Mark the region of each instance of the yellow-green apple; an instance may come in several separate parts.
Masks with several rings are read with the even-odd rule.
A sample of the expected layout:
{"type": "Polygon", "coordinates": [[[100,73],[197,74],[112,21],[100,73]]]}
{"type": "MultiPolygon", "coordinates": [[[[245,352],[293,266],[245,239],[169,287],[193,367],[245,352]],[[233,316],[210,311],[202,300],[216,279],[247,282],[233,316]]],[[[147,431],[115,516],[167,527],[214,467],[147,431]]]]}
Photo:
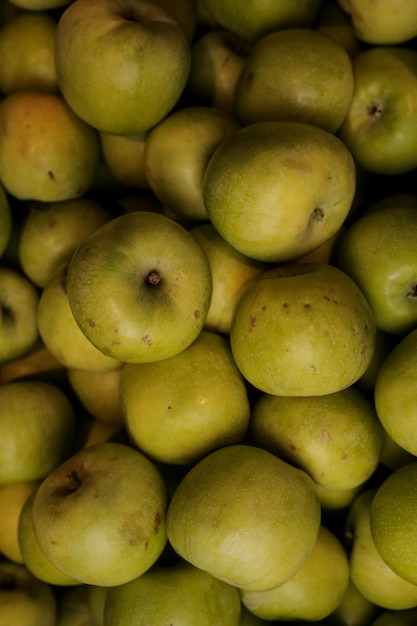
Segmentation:
{"type": "Polygon", "coordinates": [[[329,616],[337,607],[341,601],[347,588],[349,579],[349,564],[346,552],[339,538],[325,526],[321,525],[314,548],[295,575],[278,587],[263,591],[252,591],[242,590],[241,599],[244,605],[256,615],[266,620],[290,621],[301,620],[308,622],[316,622],[329,616]]]}
{"type": "Polygon", "coordinates": [[[88,603],[89,589],[88,585],[79,584],[78,586],[69,586],[61,590],[57,598],[57,617],[56,626],[96,626],[92,620],[88,603]]]}
{"type": "Polygon", "coordinates": [[[145,168],[150,187],[163,205],[180,217],[195,221],[207,221],[208,217],[203,199],[202,184],[207,165],[216,149],[228,137],[232,136],[241,127],[235,117],[225,112],[206,106],[181,107],[169,115],[152,129],[146,137],[145,152],[145,168]]]}
{"type": "Polygon", "coordinates": [[[107,133],[100,131],[99,135],[102,152],[102,156],[112,176],[125,187],[148,189],[149,185],[145,168],[145,150],[147,131],[140,133],[125,135],[111,133],[107,133]]]}
{"type": "Polygon", "coordinates": [[[371,503],[370,512],[370,529],[377,550],[383,560],[397,575],[417,586],[417,547],[414,540],[417,524],[417,496],[415,486],[417,478],[417,462],[413,461],[402,466],[391,472],[377,488],[371,503]]]}
{"type": "Polygon", "coordinates": [[[213,27],[204,31],[191,43],[191,61],[190,70],[185,90],[186,99],[195,105],[206,106],[221,110],[231,115],[235,115],[234,94],[239,77],[246,62],[251,46],[242,40],[239,36],[227,29],[213,27]]]}
{"type": "Polygon", "coordinates": [[[393,470],[399,467],[415,460],[415,456],[406,450],[401,446],[390,436],[384,427],[384,432],[385,434],[383,447],[381,453],[381,464],[390,470],[393,470]]]}
{"type": "Polygon", "coordinates": [[[347,228],[340,239],[336,264],[354,280],[364,293],[372,310],[377,328],[387,333],[402,335],[413,329],[417,323],[417,266],[414,262],[417,252],[417,211],[415,207],[395,205],[363,213],[347,228]]]}
{"type": "Polygon", "coordinates": [[[58,9],[70,4],[71,0],[9,0],[9,2],[19,8],[30,11],[48,11],[54,9],[58,9]]]}
{"type": "Polygon", "coordinates": [[[24,561],[18,537],[18,526],[21,513],[26,501],[32,493],[34,493],[40,484],[40,480],[36,481],[25,481],[1,485],[0,488],[0,509],[2,513],[0,517],[0,554],[7,559],[19,563],[23,563],[24,561]]]}
{"type": "Polygon", "coordinates": [[[338,0],[339,6],[348,14],[357,37],[362,41],[373,46],[384,45],[402,44],[417,36],[417,7],[415,3],[407,0],[338,0]]]}
{"type": "Polygon", "coordinates": [[[33,527],[38,543],[47,557],[58,569],[82,583],[107,587],[121,585],[141,575],[157,561],[166,544],[166,530],[165,521],[167,501],[166,485],[157,467],[145,456],[131,447],[121,443],[105,442],[84,448],[70,457],[46,477],[37,491],[32,508],[33,527]]]}
{"type": "Polygon", "coordinates": [[[250,406],[245,382],[234,361],[227,340],[218,334],[203,330],[193,343],[180,353],[172,357],[151,363],[128,363],[123,367],[121,377],[121,398],[126,428],[133,444],[150,458],[163,463],[190,465],[217,448],[243,440],[249,422],[250,406]]]}
{"type": "Polygon", "coordinates": [[[24,10],[9,20],[0,30],[0,57],[2,61],[0,68],[0,91],[5,95],[20,91],[44,91],[54,93],[58,91],[54,54],[54,47],[56,24],[55,18],[48,11],[33,12],[24,10]]]}
{"type": "Polygon", "coordinates": [[[286,28],[265,35],[254,44],[240,75],[235,92],[235,108],[237,117],[246,125],[257,122],[274,120],[303,122],[315,125],[331,133],[335,133],[342,123],[349,109],[354,89],[353,69],[351,59],[342,45],[318,30],[311,28],[286,28]]]}
{"type": "Polygon", "coordinates": [[[291,463],[305,470],[313,479],[315,483],[332,490],[347,490],[360,486],[373,475],[379,464],[384,438],[384,430],[378,418],[372,401],[357,388],[351,386],[338,392],[320,396],[291,397],[262,394],[257,398],[251,413],[250,432],[254,444],[266,449],[291,463]]]}
{"type": "Polygon", "coordinates": [[[0,183],[0,256],[1,258],[6,249],[9,243],[11,235],[13,222],[11,209],[9,199],[4,189],[0,183]]]}
{"type": "Polygon", "coordinates": [[[345,523],[345,533],[349,544],[349,559],[350,575],[353,582],[362,594],[373,603],[378,606],[388,609],[402,610],[417,606],[417,586],[396,574],[383,560],[376,547],[370,530],[370,516],[371,504],[377,489],[366,489],[355,499],[350,508],[345,523]]]}
{"type": "Polygon", "coordinates": [[[18,482],[24,482],[42,479],[65,459],[71,448],[75,427],[74,409],[66,393],[54,384],[44,381],[22,380],[0,385],[0,428],[2,435],[0,442],[0,485],[18,482]]]}
{"type": "Polygon", "coordinates": [[[316,490],[320,500],[321,506],[323,513],[330,514],[346,511],[358,494],[365,487],[362,484],[348,489],[330,489],[321,485],[316,482],[316,490]]]}
{"type": "Polygon", "coordinates": [[[395,443],[412,455],[417,456],[417,411],[415,406],[413,390],[417,381],[417,328],[415,328],[400,339],[390,352],[379,370],[374,387],[374,402],[377,414],[385,430],[395,443]]]}
{"type": "Polygon", "coordinates": [[[37,311],[39,299],[39,292],[30,280],[18,269],[1,265],[0,270],[0,363],[5,363],[24,356],[30,352],[35,345],[39,337],[37,322],[37,311]]]}
{"type": "MultiPolygon", "coordinates": [[[[61,571],[52,564],[41,549],[39,545],[34,532],[32,514],[33,504],[37,489],[35,489],[27,498],[21,509],[17,527],[18,540],[22,556],[22,561],[27,569],[38,579],[57,587],[67,587],[80,584],[79,581],[75,580],[61,571]]],[[[39,483],[37,488],[41,485],[39,483]]]]}
{"type": "Polygon", "coordinates": [[[396,175],[409,172],[417,167],[417,138],[414,131],[417,120],[417,50],[404,46],[370,46],[355,57],[352,61],[354,77],[354,91],[348,112],[338,131],[338,135],[351,152],[357,164],[367,171],[382,175],[396,175]],[[402,89],[406,84],[407,90],[402,89]]]}
{"type": "Polygon", "coordinates": [[[14,359],[5,363],[0,365],[0,384],[2,384],[16,380],[26,378],[41,379],[60,384],[65,382],[66,372],[65,367],[51,354],[41,340],[35,343],[35,347],[22,357],[14,359]]]}
{"type": "Polygon", "coordinates": [[[269,266],[266,264],[247,257],[232,246],[219,234],[210,222],[203,222],[189,228],[189,232],[194,236],[206,253],[210,264],[212,275],[212,296],[205,324],[207,330],[225,335],[229,334],[235,306],[246,283],[253,277],[269,266]]]}
{"type": "Polygon", "coordinates": [[[46,286],[63,263],[70,260],[73,254],[83,239],[109,220],[112,216],[109,210],[96,200],[88,197],[84,197],[60,202],[44,203],[30,203],[23,223],[19,241],[19,254],[20,266],[28,278],[36,285],[42,288],[46,286]]]}
{"type": "Polygon", "coordinates": [[[161,214],[145,211],[134,211],[116,217],[87,237],[72,257],[68,274],[68,297],[73,316],[85,336],[103,353],[125,362],[151,362],[178,354],[195,340],[203,328],[209,307],[212,290],[211,270],[206,254],[192,235],[180,224],[161,214]]]}
{"type": "Polygon", "coordinates": [[[64,97],[75,113],[89,125],[101,131],[119,134],[132,134],[148,130],[165,117],[178,102],[185,86],[190,66],[190,44],[177,20],[169,13],[155,3],[144,0],[105,0],[97,3],[86,0],[76,0],[68,6],[59,19],[56,33],[55,54],[58,83],[64,97]]]}
{"type": "Polygon", "coordinates": [[[1,626],[17,625],[22,626],[56,626],[57,608],[57,601],[52,586],[37,579],[30,573],[24,565],[11,562],[0,560],[0,622],[1,626]]]}
{"type": "Polygon", "coordinates": [[[295,259],[313,250],[326,241],[339,230],[349,213],[355,193],[355,165],[351,154],[341,140],[331,133],[314,125],[291,121],[266,121],[248,125],[235,132],[216,149],[207,166],[203,182],[203,197],[209,219],[218,232],[235,248],[247,256],[263,261],[276,263],[295,259]]]}
{"type": "Polygon", "coordinates": [[[264,620],[256,616],[252,613],[242,604],[241,607],[241,615],[240,619],[239,626],[264,626],[268,623],[264,620]]]}
{"type": "Polygon", "coordinates": [[[124,425],[124,419],[120,392],[120,388],[122,372],[122,367],[106,371],[99,371],[76,368],[67,368],[68,381],[72,390],[87,412],[93,417],[109,424],[124,425]]]}
{"type": "Polygon", "coordinates": [[[296,3],[286,0],[278,3],[273,0],[266,0],[260,4],[252,0],[244,4],[231,0],[203,0],[203,3],[212,19],[224,28],[235,33],[245,40],[253,43],[267,33],[292,27],[312,27],[320,9],[321,0],[301,0],[296,3]]]}
{"type": "Polygon", "coordinates": [[[4,98],[0,103],[0,178],[6,190],[17,199],[51,202],[66,200],[81,196],[87,192],[94,183],[100,158],[99,143],[96,131],[80,119],[59,94],[35,92],[16,92],[4,98]]]}
{"type": "Polygon", "coordinates": [[[368,626],[375,617],[380,614],[381,608],[376,605],[365,598],[349,578],[349,583],[346,591],[339,605],[333,612],[329,620],[331,626],[345,626],[349,625],[356,626],[368,626]]]}
{"type": "Polygon", "coordinates": [[[201,626],[212,626],[220,623],[224,626],[239,626],[241,606],[239,590],[182,560],[169,566],[155,566],[133,581],[108,590],[104,610],[104,626],[147,626],[151,624],[195,624],[201,626]]]}
{"type": "Polygon", "coordinates": [[[187,41],[192,42],[197,28],[197,12],[195,0],[178,0],[173,3],[172,0],[152,0],[152,3],[158,6],[165,11],[178,22],[179,25],[182,29],[187,41]]]}
{"type": "Polygon", "coordinates": [[[95,585],[87,585],[87,601],[91,618],[91,624],[88,626],[104,626],[104,612],[105,604],[107,596],[108,589],[104,587],[95,585]]]}
{"type": "Polygon", "coordinates": [[[272,395],[293,396],[316,396],[334,393],[354,384],[366,370],[373,355],[375,340],[375,322],[369,305],[363,293],[351,278],[337,267],[327,264],[295,264],[280,264],[260,273],[247,283],[236,306],[230,332],[231,347],[235,361],[245,378],[256,388],[272,395]]]}
{"type": "Polygon", "coordinates": [[[319,530],[321,515],[320,504],[312,480],[304,471],[294,467],[267,451],[248,444],[234,444],[214,450],[193,466],[177,485],[170,502],[166,519],[168,540],[179,556],[201,569],[230,584],[246,590],[266,590],[280,585],[296,573],[313,549],[319,530]]]}
{"type": "Polygon", "coordinates": [[[400,610],[401,611],[391,610],[383,610],[372,622],[371,626],[414,626],[416,622],[417,618],[417,607],[413,607],[415,608],[400,610]]]}
{"type": "Polygon", "coordinates": [[[331,0],[323,0],[315,24],[316,29],[337,41],[346,51],[351,59],[355,57],[364,47],[362,43],[358,38],[349,15],[346,12],[338,3],[331,0]]]}

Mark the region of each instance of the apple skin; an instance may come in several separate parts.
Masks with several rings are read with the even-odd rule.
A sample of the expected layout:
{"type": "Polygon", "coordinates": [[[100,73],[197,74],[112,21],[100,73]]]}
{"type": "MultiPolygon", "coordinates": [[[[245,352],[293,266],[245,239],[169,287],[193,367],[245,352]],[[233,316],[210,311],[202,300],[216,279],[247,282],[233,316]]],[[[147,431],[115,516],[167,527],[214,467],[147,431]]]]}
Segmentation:
{"type": "Polygon", "coordinates": [[[368,172],[383,175],[397,175],[409,172],[417,167],[417,138],[414,132],[417,118],[417,50],[403,46],[373,46],[359,53],[352,61],[355,87],[348,113],[340,127],[337,134],[351,152],[357,164],[368,172]]]}
{"type": "Polygon", "coordinates": [[[7,248],[11,236],[12,228],[12,217],[10,205],[9,200],[3,187],[0,184],[0,259],[7,248]]]}
{"type": "Polygon", "coordinates": [[[213,154],[207,166],[203,182],[203,197],[209,219],[218,232],[234,247],[247,256],[265,262],[276,263],[295,259],[313,250],[326,241],[339,230],[349,213],[355,192],[355,168],[352,156],[346,147],[337,137],[321,128],[298,122],[269,121],[254,123],[240,129],[222,143],[213,154]]]}
{"type": "Polygon", "coordinates": [[[150,189],[145,167],[145,148],[148,131],[140,133],[125,135],[110,133],[100,132],[99,135],[103,158],[105,163],[111,174],[123,187],[131,188],[150,189]]]}
{"type": "Polygon", "coordinates": [[[315,23],[315,28],[321,32],[332,38],[340,44],[346,51],[351,59],[355,57],[358,53],[362,51],[364,46],[357,36],[350,17],[340,5],[332,0],[323,0],[321,4],[321,8],[315,23]]]}
{"type": "Polygon", "coordinates": [[[354,280],[364,293],[372,310],[377,328],[384,332],[396,335],[404,335],[414,328],[417,322],[417,298],[416,294],[417,274],[417,264],[416,260],[417,250],[416,236],[417,232],[417,213],[415,207],[399,204],[365,212],[345,230],[339,242],[336,264],[354,280]]]}
{"type": "Polygon", "coordinates": [[[234,362],[227,339],[216,334],[203,330],[195,341],[178,355],[153,363],[126,364],[123,368],[121,379],[121,398],[126,429],[133,444],[150,458],[163,463],[191,465],[211,451],[228,444],[240,442],[246,433],[250,415],[250,405],[245,382],[234,362]],[[154,428],[157,419],[159,428],[154,428]]]}
{"type": "Polygon", "coordinates": [[[417,7],[415,3],[404,0],[338,0],[338,4],[348,15],[358,39],[373,46],[400,44],[407,42],[417,36],[417,7]]]}
{"type": "Polygon", "coordinates": [[[114,218],[83,241],[73,257],[69,267],[68,280],[68,298],[75,320],[87,338],[103,353],[125,362],[151,362],[177,355],[195,340],[203,328],[209,307],[212,290],[211,269],[205,252],[188,231],[178,223],[163,215],[145,211],[135,211],[114,218]]]}
{"type": "Polygon", "coordinates": [[[67,368],[67,378],[72,390],[88,413],[95,418],[103,422],[117,426],[123,426],[124,420],[120,391],[122,371],[122,363],[121,367],[110,370],[97,371],[77,368],[67,368]]]}
{"type": "Polygon", "coordinates": [[[238,119],[245,125],[263,121],[277,120],[302,122],[315,125],[331,133],[335,133],[342,123],[349,109],[354,89],[353,69],[351,59],[343,47],[333,39],[316,29],[300,28],[289,28],[273,32],[263,37],[255,43],[245,63],[236,86],[235,95],[235,109],[238,119]]]}
{"type": "Polygon", "coordinates": [[[165,514],[167,503],[166,485],[156,466],[141,453],[124,444],[106,442],[85,448],[72,456],[47,476],[36,493],[32,509],[34,531],[40,547],[51,562],[61,571],[85,584],[109,587],[123,584],[141,575],[157,561],[166,544],[165,514]],[[117,474],[117,489],[113,482],[117,474]]]}
{"type": "Polygon", "coordinates": [[[186,562],[180,561],[172,565],[161,567],[155,566],[138,578],[124,585],[110,589],[107,594],[104,610],[104,626],[147,626],[151,624],[197,624],[201,626],[212,626],[220,623],[224,626],[238,626],[241,609],[239,591],[235,588],[186,562]]]}
{"type": "Polygon", "coordinates": [[[48,584],[35,578],[24,565],[0,560],[0,606],[1,622],[4,626],[12,624],[22,626],[56,626],[57,608],[57,602],[52,587],[48,584]]]}
{"type": "Polygon", "coordinates": [[[39,292],[29,279],[20,270],[2,265],[0,269],[0,364],[9,362],[26,355],[33,349],[39,338],[37,323],[37,311],[39,300],[39,292]]]}
{"type": "Polygon", "coordinates": [[[368,367],[374,351],[375,337],[375,324],[369,305],[361,291],[349,276],[336,267],[325,264],[300,264],[283,264],[264,271],[248,282],[236,306],[230,334],[231,349],[236,363],[245,378],[256,388],[272,395],[293,396],[317,396],[337,392],[355,383],[368,367]]]}
{"type": "Polygon", "coordinates": [[[168,540],[179,556],[201,569],[224,581],[241,589],[259,591],[276,587],[296,573],[312,550],[316,541],[321,518],[320,503],[311,478],[303,471],[292,466],[270,453],[254,446],[245,444],[233,444],[216,450],[207,455],[190,469],[177,486],[170,501],[166,520],[168,540]]]}
{"type": "Polygon", "coordinates": [[[18,563],[23,563],[24,561],[18,537],[18,528],[20,515],[26,501],[36,490],[40,483],[39,479],[34,481],[24,481],[0,486],[0,509],[2,512],[0,519],[0,553],[5,558],[18,563]]]}
{"type": "Polygon", "coordinates": [[[370,626],[414,626],[416,622],[417,618],[417,608],[415,607],[411,609],[406,609],[401,611],[397,611],[385,610],[377,616],[370,626]]]}
{"type": "Polygon", "coordinates": [[[23,380],[4,384],[0,388],[0,420],[2,436],[0,443],[0,485],[42,479],[65,459],[71,448],[75,429],[75,419],[73,407],[65,393],[58,387],[51,383],[39,380],[35,381],[23,380]],[[28,440],[31,445],[27,447],[28,440]]]}
{"type": "Polygon", "coordinates": [[[58,83],[64,97],[75,113],[92,127],[105,132],[119,134],[132,134],[148,130],[164,118],[177,103],[185,86],[190,66],[190,45],[176,19],[156,4],[140,0],[105,0],[98,3],[87,0],[75,0],[62,14],[57,24],[55,55],[58,83]]]}
{"type": "Polygon", "coordinates": [[[94,130],[77,117],[60,95],[40,92],[16,92],[4,98],[0,103],[0,178],[6,191],[19,200],[35,200],[49,202],[61,201],[79,197],[86,193],[94,183],[100,159],[98,136],[94,130]]]}

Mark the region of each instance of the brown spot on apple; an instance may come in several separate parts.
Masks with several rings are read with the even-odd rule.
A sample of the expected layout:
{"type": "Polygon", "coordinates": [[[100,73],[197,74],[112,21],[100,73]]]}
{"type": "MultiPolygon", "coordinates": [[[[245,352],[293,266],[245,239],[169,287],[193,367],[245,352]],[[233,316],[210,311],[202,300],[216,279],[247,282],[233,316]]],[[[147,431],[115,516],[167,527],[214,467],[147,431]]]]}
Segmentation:
{"type": "Polygon", "coordinates": [[[56,182],[55,176],[53,172],[54,171],[48,171],[48,177],[54,182],[56,182]]]}
{"type": "Polygon", "coordinates": [[[94,320],[89,320],[89,322],[88,322],[90,327],[94,328],[96,324],[94,320]]]}
{"type": "Polygon", "coordinates": [[[152,343],[152,337],[149,335],[147,334],[143,336],[141,340],[143,344],[144,343],[148,345],[151,345],[152,343]]]}
{"type": "Polygon", "coordinates": [[[154,524],[154,530],[155,534],[158,533],[159,530],[161,525],[162,519],[162,513],[159,511],[157,511],[155,515],[154,524]]]}

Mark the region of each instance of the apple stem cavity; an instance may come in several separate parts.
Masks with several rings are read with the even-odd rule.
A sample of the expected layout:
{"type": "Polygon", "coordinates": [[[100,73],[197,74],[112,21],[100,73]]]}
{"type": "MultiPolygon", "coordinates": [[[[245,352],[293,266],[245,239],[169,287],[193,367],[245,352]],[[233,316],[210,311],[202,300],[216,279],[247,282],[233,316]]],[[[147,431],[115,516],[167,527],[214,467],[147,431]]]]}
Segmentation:
{"type": "Polygon", "coordinates": [[[417,298],[417,282],[413,282],[409,287],[407,291],[406,296],[409,299],[413,299],[417,298]]]}
{"type": "Polygon", "coordinates": [[[368,115],[376,120],[380,119],[383,113],[383,109],[381,105],[376,103],[371,103],[367,108],[368,115]]]}
{"type": "Polygon", "coordinates": [[[318,222],[322,222],[324,218],[324,212],[321,208],[317,207],[312,211],[311,218],[312,219],[318,222]]]}
{"type": "Polygon", "coordinates": [[[147,277],[147,282],[151,285],[153,286],[159,284],[161,279],[160,275],[159,274],[156,270],[154,270],[150,272],[147,277]]]}
{"type": "Polygon", "coordinates": [[[77,472],[75,470],[70,473],[66,475],[66,482],[68,489],[71,493],[77,490],[81,485],[81,481],[77,472]]]}

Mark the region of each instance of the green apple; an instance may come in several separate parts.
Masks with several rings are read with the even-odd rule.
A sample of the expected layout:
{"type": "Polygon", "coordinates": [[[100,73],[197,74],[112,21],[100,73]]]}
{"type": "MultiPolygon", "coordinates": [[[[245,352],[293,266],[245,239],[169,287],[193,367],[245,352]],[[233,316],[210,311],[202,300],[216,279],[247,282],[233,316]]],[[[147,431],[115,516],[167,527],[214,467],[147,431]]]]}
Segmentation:
{"type": "Polygon", "coordinates": [[[390,436],[384,427],[384,442],[381,454],[381,464],[390,470],[393,470],[399,467],[415,460],[415,456],[406,450],[401,446],[390,436]]]}
{"type": "Polygon", "coordinates": [[[96,626],[92,621],[88,603],[89,589],[89,585],[80,585],[76,586],[70,586],[64,589],[58,594],[57,611],[57,617],[56,626],[96,626]]]}
{"type": "Polygon", "coordinates": [[[330,514],[346,511],[363,488],[362,484],[355,487],[344,489],[331,489],[324,487],[320,484],[316,483],[316,490],[319,497],[323,513],[330,514]]]}
{"type": "Polygon", "coordinates": [[[417,461],[412,461],[392,471],[378,487],[372,501],[370,511],[370,528],[377,551],[383,560],[397,575],[417,586],[417,547],[414,540],[416,531],[417,509],[417,498],[415,486],[417,478],[417,461]]]}
{"type": "Polygon", "coordinates": [[[73,315],[68,296],[67,276],[68,272],[68,263],[64,263],[53,276],[46,286],[41,290],[37,312],[37,321],[39,333],[45,346],[58,362],[67,368],[77,368],[98,371],[112,370],[121,367],[121,362],[112,356],[104,353],[91,343],[79,327],[73,315]]]}
{"type": "Polygon", "coordinates": [[[246,444],[235,444],[217,449],[192,466],[176,488],[170,502],[166,519],[168,540],[179,556],[201,569],[224,581],[241,589],[259,591],[273,588],[283,583],[297,572],[313,549],[319,530],[321,514],[319,500],[312,480],[304,471],[294,467],[265,450],[246,444]]]}
{"type": "Polygon", "coordinates": [[[286,28],[265,35],[254,44],[241,73],[235,91],[235,108],[237,116],[245,125],[263,121],[292,121],[312,124],[334,134],[341,125],[349,109],[354,89],[353,69],[351,59],[342,45],[318,30],[311,28],[286,28]]]}
{"type": "Polygon", "coordinates": [[[375,324],[369,305],[361,291],[349,276],[336,267],[326,264],[300,264],[282,264],[262,272],[248,282],[236,306],[230,333],[231,348],[235,361],[243,375],[254,387],[271,395],[288,396],[320,396],[340,391],[356,382],[366,370],[373,355],[375,340],[375,324]]]}
{"type": "Polygon", "coordinates": [[[354,58],[364,48],[363,44],[358,38],[354,28],[350,17],[340,5],[332,0],[322,0],[321,7],[315,23],[315,28],[338,42],[346,51],[350,58],[354,58]]]}
{"type": "MultiPolygon", "coordinates": [[[[28,496],[21,509],[17,527],[18,539],[22,557],[22,561],[26,567],[37,579],[58,587],[67,587],[75,585],[79,585],[79,581],[75,580],[61,571],[52,564],[41,549],[39,545],[34,532],[32,515],[33,505],[37,489],[35,489],[28,496]]],[[[40,482],[37,487],[39,488],[40,482]]]]}
{"type": "Polygon", "coordinates": [[[377,328],[387,333],[399,335],[405,334],[414,328],[417,322],[417,265],[415,261],[417,252],[417,212],[415,207],[399,205],[391,206],[363,213],[346,229],[339,242],[336,264],[354,280],[364,293],[372,310],[377,328]]]}
{"type": "Polygon", "coordinates": [[[5,363],[0,365],[0,384],[11,382],[19,379],[30,378],[38,378],[55,383],[59,385],[65,382],[66,374],[65,367],[50,353],[41,340],[35,343],[35,347],[22,357],[14,359],[5,363]]]}
{"type": "Polygon", "coordinates": [[[382,175],[396,175],[409,172],[417,167],[417,138],[414,132],[417,119],[417,50],[403,46],[373,46],[364,50],[353,59],[354,91],[348,112],[337,134],[351,152],[357,164],[367,171],[382,175]]]}
{"type": "Polygon", "coordinates": [[[381,608],[371,602],[361,594],[350,578],[348,586],[344,596],[338,607],[332,613],[328,621],[328,626],[368,626],[375,617],[380,614],[381,608]]]}
{"type": "Polygon", "coordinates": [[[278,587],[264,591],[241,591],[241,598],[244,605],[252,612],[263,619],[282,621],[286,619],[291,621],[302,620],[308,622],[321,620],[329,616],[339,605],[347,589],[349,578],[349,564],[345,550],[341,542],[333,532],[321,524],[315,545],[312,551],[295,575],[278,587]]]}
{"type": "Polygon", "coordinates": [[[51,14],[45,11],[36,12],[28,11],[22,11],[8,21],[0,30],[0,57],[2,61],[0,68],[0,90],[5,95],[20,91],[44,91],[54,93],[58,91],[54,54],[54,46],[56,26],[56,20],[51,14]]]}
{"type": "Polygon", "coordinates": [[[291,121],[266,121],[248,125],[235,132],[216,149],[207,166],[203,182],[203,197],[209,219],[218,232],[234,247],[247,256],[266,262],[282,262],[295,259],[313,250],[326,241],[339,230],[349,213],[355,193],[355,168],[353,158],[344,144],[334,135],[313,125],[291,121]]]}
{"type": "Polygon", "coordinates": [[[58,94],[35,92],[16,92],[4,98],[0,103],[0,178],[6,190],[17,199],[51,202],[66,200],[81,196],[89,190],[95,179],[100,157],[98,137],[95,131],[76,116],[64,99],[58,94]]]}
{"type": "Polygon", "coordinates": [[[386,610],[379,614],[377,618],[372,622],[371,626],[413,626],[416,624],[417,616],[417,607],[414,608],[397,611],[386,610]]]}
{"type": "Polygon", "coordinates": [[[260,618],[256,616],[252,613],[242,604],[241,609],[241,616],[239,626],[266,626],[269,622],[260,618]]]}
{"type": "Polygon", "coordinates": [[[152,363],[128,363],[123,368],[121,378],[121,399],[126,429],[133,444],[149,457],[162,463],[191,465],[210,452],[222,446],[240,442],[246,433],[250,415],[250,405],[245,382],[234,362],[228,342],[223,336],[203,330],[195,341],[178,355],[152,363]]]}
{"type": "Polygon", "coordinates": [[[383,560],[376,547],[372,535],[370,525],[370,510],[376,489],[366,489],[353,501],[346,519],[346,534],[350,541],[349,555],[350,575],[353,582],[363,595],[376,605],[387,609],[402,610],[417,606],[417,586],[396,574],[383,560]]]}
{"type": "Polygon", "coordinates": [[[239,626],[241,607],[239,591],[234,587],[193,566],[189,563],[181,561],[173,565],[153,567],[138,578],[126,584],[110,589],[107,594],[104,612],[104,626],[146,626],[160,624],[172,624],[210,626],[220,623],[224,626],[239,626]]]}
{"type": "Polygon", "coordinates": [[[99,135],[103,158],[112,176],[125,187],[148,189],[149,185],[145,168],[145,150],[147,131],[140,133],[125,135],[101,132],[100,130],[99,135]]]}
{"type": "Polygon", "coordinates": [[[0,509],[2,513],[0,517],[0,554],[7,559],[22,564],[24,560],[19,542],[18,533],[19,518],[26,501],[31,494],[35,492],[41,481],[33,481],[24,481],[15,483],[5,484],[0,486],[0,509]]]}
{"type": "Polygon", "coordinates": [[[404,0],[338,0],[339,6],[348,14],[357,37],[362,41],[374,46],[383,45],[402,44],[417,36],[417,7],[415,3],[404,0]]]}
{"type": "Polygon", "coordinates": [[[39,300],[39,292],[30,280],[18,269],[1,265],[0,270],[0,363],[6,363],[26,355],[33,349],[39,338],[39,333],[37,323],[37,311],[39,300]]]}
{"type": "Polygon", "coordinates": [[[57,604],[53,589],[50,585],[37,579],[21,564],[12,563],[5,560],[0,560],[0,626],[18,625],[23,626],[56,626],[57,604]]]}
{"type": "Polygon", "coordinates": [[[312,27],[320,9],[321,0],[300,0],[295,3],[291,0],[284,0],[277,3],[273,0],[265,0],[261,3],[254,1],[243,3],[232,0],[202,0],[209,14],[221,27],[233,32],[246,41],[253,42],[257,40],[267,33],[296,26],[308,28],[312,27]]]}
{"type": "Polygon", "coordinates": [[[157,561],[166,544],[166,532],[165,521],[167,501],[166,485],[159,471],[153,463],[137,450],[120,443],[106,442],[81,449],[48,475],[37,491],[32,507],[33,527],[39,545],[49,560],[61,571],[85,584],[107,587],[121,585],[141,575],[157,561]]]}
{"type": "Polygon", "coordinates": [[[172,2],[172,0],[152,0],[153,4],[158,6],[165,11],[178,22],[179,25],[182,29],[187,41],[192,42],[197,28],[197,12],[195,0],[177,0],[176,2],[172,2]]]}
{"type": "Polygon", "coordinates": [[[91,618],[91,624],[88,626],[104,626],[104,611],[107,595],[108,589],[105,587],[94,585],[87,585],[87,601],[91,618]]]}
{"type": "Polygon", "coordinates": [[[417,412],[415,407],[413,390],[417,380],[417,329],[414,329],[400,339],[385,360],[380,369],[376,381],[374,391],[374,401],[377,414],[384,428],[393,441],[405,451],[417,457],[417,412]]]}
{"type": "Polygon", "coordinates": [[[122,367],[110,370],[92,370],[76,368],[67,368],[67,377],[72,390],[82,405],[90,415],[97,419],[109,424],[120,425],[124,425],[124,418],[120,392],[122,372],[122,367]]]}
{"type": "Polygon", "coordinates": [[[55,55],[58,81],[62,94],[75,113],[92,127],[105,132],[119,134],[132,134],[148,130],[166,116],[177,103],[185,86],[190,66],[190,44],[176,19],[156,3],[140,0],[104,0],[98,3],[87,0],[77,0],[69,5],[59,19],[56,36],[55,55]]]}
{"type": "Polygon", "coordinates": [[[9,0],[11,4],[22,9],[30,11],[48,11],[52,9],[60,8],[64,7],[69,4],[70,4],[71,0],[9,0]]]}
{"type": "Polygon", "coordinates": [[[109,220],[112,216],[109,210],[96,200],[88,197],[84,197],[66,201],[47,203],[31,203],[24,219],[19,241],[19,257],[21,268],[28,278],[36,285],[42,288],[46,286],[63,263],[70,260],[73,254],[83,239],[109,220]]]}
{"type": "Polygon", "coordinates": [[[9,243],[12,231],[13,220],[12,219],[12,214],[9,199],[2,185],[0,183],[0,258],[3,255],[9,243]]]}
{"type": "Polygon", "coordinates": [[[149,185],[162,204],[180,217],[195,221],[207,221],[207,213],[203,199],[202,184],[207,165],[216,148],[240,129],[240,125],[232,115],[211,107],[197,106],[193,107],[182,107],[166,117],[147,134],[145,148],[145,166],[149,185]]]}
{"type": "Polygon", "coordinates": [[[67,395],[57,385],[44,381],[22,380],[0,385],[0,429],[2,436],[0,443],[0,485],[42,479],[65,459],[71,448],[75,426],[75,417],[72,405],[67,395]]]}
{"type": "Polygon", "coordinates": [[[211,299],[212,287],[211,269],[206,254],[196,240],[182,225],[163,215],[145,211],[134,211],[116,217],[85,239],[73,256],[68,272],[68,297],[73,316],[85,336],[103,353],[125,362],[151,362],[177,355],[195,340],[204,326],[211,299]]]}
{"type": "Polygon", "coordinates": [[[190,227],[189,231],[196,239],[206,253],[210,264],[212,276],[212,296],[205,324],[207,330],[225,335],[229,334],[235,306],[246,283],[253,277],[268,267],[268,265],[250,258],[241,253],[228,243],[216,230],[210,222],[203,222],[190,227]]]}
{"type": "Polygon", "coordinates": [[[315,483],[329,490],[349,490],[364,484],[374,473],[379,464],[384,438],[384,430],[378,418],[372,401],[357,388],[352,386],[329,395],[298,397],[277,396],[262,394],[257,398],[252,410],[250,426],[251,439],[255,444],[271,452],[306,471],[313,479],[315,483]]]}
{"type": "Polygon", "coordinates": [[[252,46],[245,42],[236,34],[229,30],[218,27],[203,31],[191,44],[191,61],[190,70],[185,90],[186,99],[197,105],[208,106],[225,112],[231,115],[235,115],[235,109],[234,96],[237,83],[252,46]]]}

